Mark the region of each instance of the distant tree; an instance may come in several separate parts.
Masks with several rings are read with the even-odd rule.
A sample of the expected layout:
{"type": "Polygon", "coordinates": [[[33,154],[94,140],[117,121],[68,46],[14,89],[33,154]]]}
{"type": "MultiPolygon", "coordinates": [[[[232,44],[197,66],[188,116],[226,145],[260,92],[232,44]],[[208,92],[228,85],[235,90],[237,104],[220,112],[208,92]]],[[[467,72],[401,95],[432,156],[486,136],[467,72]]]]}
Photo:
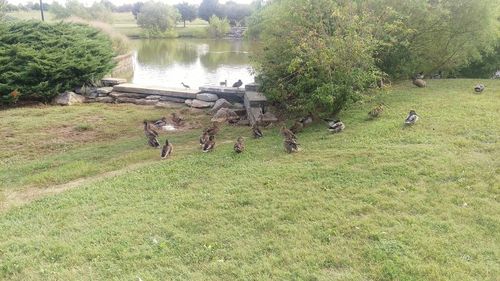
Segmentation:
{"type": "Polygon", "coordinates": [[[164,3],[160,2],[154,2],[150,1],[145,3],[142,8],[138,15],[137,20],[138,25],[145,29],[155,32],[163,32],[169,29],[174,27],[177,19],[179,15],[176,10],[172,7],[164,3]]]}
{"type": "Polygon", "coordinates": [[[113,17],[112,16],[112,10],[101,1],[100,3],[96,2],[94,2],[92,6],[88,8],[88,12],[90,16],[89,20],[95,20],[105,22],[112,22],[113,17]]]}
{"type": "Polygon", "coordinates": [[[252,13],[253,9],[251,5],[243,4],[239,4],[233,1],[229,1],[225,3],[227,4],[222,5],[220,9],[223,11],[223,15],[230,21],[231,25],[238,25],[242,23],[246,17],[250,16],[252,13]]]}
{"type": "Polygon", "coordinates": [[[49,11],[53,14],[56,19],[62,19],[67,18],[72,15],[71,14],[70,11],[63,6],[57,2],[56,1],[52,3],[52,4],[49,11]]]}
{"type": "Polygon", "coordinates": [[[220,38],[224,36],[230,29],[230,25],[228,20],[226,18],[222,19],[218,17],[214,14],[209,20],[209,27],[208,29],[211,36],[216,38],[220,38]]]}
{"type": "Polygon", "coordinates": [[[139,13],[140,13],[142,8],[144,5],[144,3],[142,2],[137,2],[133,4],[132,9],[131,11],[134,16],[134,17],[137,21],[138,17],[139,13]]]}
{"type": "Polygon", "coordinates": [[[207,21],[209,21],[210,17],[214,16],[212,15],[222,16],[222,13],[220,12],[218,0],[203,0],[200,5],[198,11],[198,13],[199,17],[207,21]]]}
{"type": "Polygon", "coordinates": [[[186,27],[186,21],[191,21],[197,18],[197,8],[195,5],[191,5],[186,2],[184,2],[173,6],[176,8],[177,8],[181,16],[181,18],[184,24],[184,27],[186,27]]]}
{"type": "MultiPolygon", "coordinates": [[[[115,11],[117,7],[111,2],[108,0],[101,0],[100,3],[101,4],[107,9],[110,11],[115,11]]],[[[95,1],[94,3],[96,3],[95,1]]]]}
{"type": "Polygon", "coordinates": [[[114,11],[121,13],[130,12],[132,12],[133,5],[131,4],[123,4],[125,5],[117,6],[114,11]]]}
{"type": "Polygon", "coordinates": [[[34,10],[40,10],[40,6],[39,3],[31,3],[31,9],[34,10]]]}
{"type": "Polygon", "coordinates": [[[5,0],[0,0],[0,21],[2,21],[5,16],[7,8],[7,1],[5,0]]]}

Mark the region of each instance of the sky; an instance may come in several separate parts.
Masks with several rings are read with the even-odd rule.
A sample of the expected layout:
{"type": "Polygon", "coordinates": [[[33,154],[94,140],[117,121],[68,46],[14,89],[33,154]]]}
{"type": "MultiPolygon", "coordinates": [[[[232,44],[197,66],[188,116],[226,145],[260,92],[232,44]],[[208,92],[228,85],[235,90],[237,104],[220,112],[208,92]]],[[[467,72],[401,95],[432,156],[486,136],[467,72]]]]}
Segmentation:
{"type": "MultiPolygon", "coordinates": [[[[157,1],[164,2],[171,5],[183,2],[187,2],[191,4],[200,4],[202,0],[154,0],[157,1]]],[[[111,0],[109,1],[118,6],[123,4],[127,4],[134,3],[140,1],[144,2],[147,0],[111,0]]],[[[31,2],[39,2],[39,0],[7,0],[9,3],[17,5],[18,4],[23,4],[31,2]]],[[[235,2],[243,4],[248,4],[252,2],[252,0],[232,0],[235,2]]],[[[85,4],[86,5],[90,5],[94,2],[96,2],[96,0],[79,0],[79,2],[81,2],[85,4]]],[[[65,0],[41,0],[45,3],[53,3],[51,2],[56,1],[61,4],[65,2],[65,0]]],[[[219,0],[220,3],[224,3],[228,1],[225,0],[219,0]]]]}

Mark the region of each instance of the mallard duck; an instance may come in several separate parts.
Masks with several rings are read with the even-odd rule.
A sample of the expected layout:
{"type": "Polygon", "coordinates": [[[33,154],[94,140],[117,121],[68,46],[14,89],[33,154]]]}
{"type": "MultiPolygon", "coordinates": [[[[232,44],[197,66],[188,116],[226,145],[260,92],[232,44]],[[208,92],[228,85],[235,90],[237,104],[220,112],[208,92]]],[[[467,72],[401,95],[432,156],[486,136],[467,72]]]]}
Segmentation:
{"type": "Polygon", "coordinates": [[[419,117],[414,110],[410,110],[410,111],[406,119],[405,120],[405,125],[412,125],[416,123],[419,119],[419,117]]]}
{"type": "Polygon", "coordinates": [[[420,79],[416,77],[415,76],[412,80],[413,84],[418,87],[421,88],[426,87],[426,82],[422,79],[420,79]]]}
{"type": "Polygon", "coordinates": [[[284,125],[283,125],[280,131],[283,137],[284,137],[288,139],[296,139],[296,138],[295,134],[284,125]]]}
{"type": "Polygon", "coordinates": [[[244,141],[243,137],[240,136],[237,140],[235,144],[234,145],[234,150],[236,153],[240,153],[244,151],[245,147],[244,141]]]}
{"type": "Polygon", "coordinates": [[[339,120],[336,120],[328,123],[329,127],[328,130],[333,133],[338,133],[344,130],[345,128],[345,127],[344,123],[339,120]]]}
{"type": "Polygon", "coordinates": [[[174,112],[172,113],[171,114],[171,119],[175,126],[182,126],[184,122],[184,118],[180,115],[175,112],[174,112]]]}
{"type": "Polygon", "coordinates": [[[480,93],[484,91],[485,87],[483,84],[478,84],[474,86],[474,90],[476,93],[480,93]]]}
{"type": "Polygon", "coordinates": [[[151,147],[158,148],[160,145],[157,138],[155,136],[151,135],[149,136],[148,137],[148,143],[151,147]]]}
{"type": "Polygon", "coordinates": [[[295,139],[289,138],[285,138],[283,143],[284,145],[285,151],[288,153],[297,152],[299,144],[297,143],[295,139]]]}
{"type": "Polygon", "coordinates": [[[203,146],[209,139],[209,135],[206,131],[200,136],[199,140],[200,146],[203,146]]]}
{"type": "Polygon", "coordinates": [[[239,80],[233,84],[232,87],[234,87],[238,88],[242,86],[243,84],[244,83],[240,80],[239,80]]]}
{"type": "Polygon", "coordinates": [[[156,137],[158,136],[158,132],[152,127],[151,123],[145,120],[143,121],[144,125],[144,132],[146,136],[147,137],[152,136],[156,137]]]}
{"type": "Polygon", "coordinates": [[[162,148],[161,153],[161,157],[162,159],[166,159],[173,151],[173,147],[171,143],[170,144],[167,138],[165,142],[165,143],[162,148]]]}
{"type": "Polygon", "coordinates": [[[213,150],[215,145],[215,137],[214,135],[210,135],[208,141],[205,142],[202,147],[202,151],[205,152],[209,152],[213,150]]]}
{"type": "Polygon", "coordinates": [[[371,110],[368,114],[371,118],[376,118],[378,117],[383,113],[384,109],[384,108],[383,104],[379,104],[379,105],[371,110]]]}
{"type": "Polygon", "coordinates": [[[306,126],[313,123],[313,116],[311,112],[309,112],[307,116],[300,119],[299,122],[300,122],[305,126],[306,126]]]}
{"type": "Polygon", "coordinates": [[[190,89],[190,86],[185,84],[186,83],[181,82],[182,86],[184,86],[186,89],[190,89]]]}
{"type": "Polygon", "coordinates": [[[213,122],[212,126],[206,129],[205,128],[205,132],[207,132],[209,136],[211,136],[216,135],[219,131],[220,130],[219,126],[217,122],[213,122]]]}
{"type": "Polygon", "coordinates": [[[290,131],[294,133],[295,134],[302,132],[303,128],[304,128],[304,124],[302,122],[298,121],[297,120],[291,128],[290,126],[290,131]]]}
{"type": "Polygon", "coordinates": [[[167,125],[167,121],[166,117],[162,117],[162,118],[156,121],[153,121],[154,126],[159,129],[163,128],[162,127],[167,125]]]}
{"type": "Polygon", "coordinates": [[[228,87],[227,86],[227,80],[226,80],[222,82],[220,82],[220,86],[228,87]]]}
{"type": "Polygon", "coordinates": [[[254,138],[259,138],[263,137],[263,133],[262,132],[258,126],[256,122],[252,127],[252,131],[254,138]]]}

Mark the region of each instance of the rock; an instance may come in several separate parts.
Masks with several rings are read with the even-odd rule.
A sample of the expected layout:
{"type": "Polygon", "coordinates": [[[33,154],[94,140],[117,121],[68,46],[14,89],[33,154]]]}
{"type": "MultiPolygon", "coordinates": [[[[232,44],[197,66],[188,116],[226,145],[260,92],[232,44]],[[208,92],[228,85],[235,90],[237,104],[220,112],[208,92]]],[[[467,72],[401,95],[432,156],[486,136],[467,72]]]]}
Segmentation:
{"type": "Polygon", "coordinates": [[[220,109],[223,108],[227,108],[231,107],[231,103],[230,103],[225,99],[218,99],[215,103],[213,107],[210,112],[210,113],[214,114],[215,113],[220,109]]]}
{"type": "Polygon", "coordinates": [[[252,91],[257,92],[260,86],[259,84],[255,83],[250,83],[245,85],[245,90],[248,91],[252,91]]]}
{"type": "Polygon", "coordinates": [[[98,91],[94,91],[89,94],[85,96],[87,98],[94,99],[98,97],[99,96],[97,92],[98,91]]]}
{"type": "Polygon", "coordinates": [[[114,91],[108,95],[116,98],[120,97],[124,97],[138,99],[144,98],[148,95],[143,94],[131,93],[116,92],[114,91]]]}
{"type": "Polygon", "coordinates": [[[212,117],[211,121],[214,122],[223,122],[235,120],[239,120],[240,118],[237,113],[235,113],[232,109],[226,108],[222,108],[217,111],[217,113],[212,117]]]}
{"type": "Polygon", "coordinates": [[[55,103],[61,105],[71,105],[75,104],[82,103],[85,101],[85,97],[81,95],[79,95],[73,92],[65,92],[60,94],[54,99],[54,101],[55,103]]]}
{"type": "Polygon", "coordinates": [[[100,87],[102,88],[97,88],[96,91],[99,96],[107,95],[111,93],[113,89],[112,87],[100,87]]]}
{"type": "Polygon", "coordinates": [[[243,109],[244,107],[245,106],[241,103],[234,103],[232,106],[233,108],[238,109],[243,109]]]}
{"type": "Polygon", "coordinates": [[[94,100],[97,102],[108,103],[112,103],[114,102],[114,98],[110,97],[98,97],[94,100]]]}
{"type": "Polygon", "coordinates": [[[172,102],[164,101],[160,101],[155,104],[156,109],[157,108],[177,108],[183,105],[180,105],[182,104],[172,102]]]}
{"type": "Polygon", "coordinates": [[[193,101],[192,99],[186,99],[185,102],[186,105],[191,106],[193,101]]]}
{"type": "Polygon", "coordinates": [[[101,78],[101,83],[105,86],[113,86],[125,83],[127,82],[127,80],[122,78],[103,78],[102,80],[101,78]]]}
{"type": "Polygon", "coordinates": [[[208,102],[196,99],[194,100],[192,100],[191,107],[198,108],[209,108],[213,106],[215,104],[212,102],[208,102]]]}
{"type": "Polygon", "coordinates": [[[134,103],[134,104],[139,105],[157,105],[155,104],[159,101],[157,100],[140,99],[136,99],[134,103]]]}
{"type": "Polygon", "coordinates": [[[214,102],[218,100],[219,99],[217,95],[216,94],[206,93],[196,94],[196,99],[203,101],[210,102],[214,102]]]}
{"type": "Polygon", "coordinates": [[[159,100],[161,97],[157,95],[149,95],[151,96],[147,96],[146,99],[151,100],[159,100]]]}
{"type": "Polygon", "coordinates": [[[250,125],[250,121],[247,119],[242,119],[238,121],[237,124],[238,125],[242,126],[246,126],[250,125]]]}
{"type": "Polygon", "coordinates": [[[165,96],[161,96],[159,100],[162,101],[174,102],[179,103],[185,103],[186,99],[173,97],[165,96]]]}

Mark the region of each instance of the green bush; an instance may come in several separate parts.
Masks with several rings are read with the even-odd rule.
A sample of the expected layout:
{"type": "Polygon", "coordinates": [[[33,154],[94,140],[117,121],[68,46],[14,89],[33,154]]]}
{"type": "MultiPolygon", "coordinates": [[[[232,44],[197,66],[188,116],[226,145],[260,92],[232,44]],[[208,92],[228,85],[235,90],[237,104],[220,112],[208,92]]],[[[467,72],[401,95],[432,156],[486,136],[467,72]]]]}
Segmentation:
{"type": "Polygon", "coordinates": [[[208,29],[211,36],[216,38],[220,38],[224,36],[229,31],[231,27],[229,22],[226,18],[222,19],[214,15],[210,17],[209,21],[209,25],[208,29]]]}
{"type": "Polygon", "coordinates": [[[137,24],[142,28],[146,29],[150,33],[161,33],[165,31],[174,27],[178,18],[180,18],[180,14],[178,14],[177,10],[170,6],[164,3],[158,2],[153,2],[151,1],[144,4],[141,9],[137,17],[137,24]]]}
{"type": "Polygon", "coordinates": [[[112,70],[115,64],[113,60],[114,55],[110,40],[103,34],[97,30],[88,26],[75,24],[63,23],[50,24],[34,21],[11,22],[0,28],[0,69],[0,95],[4,101],[6,96],[17,90],[21,99],[48,101],[61,92],[101,78],[112,70]]]}

